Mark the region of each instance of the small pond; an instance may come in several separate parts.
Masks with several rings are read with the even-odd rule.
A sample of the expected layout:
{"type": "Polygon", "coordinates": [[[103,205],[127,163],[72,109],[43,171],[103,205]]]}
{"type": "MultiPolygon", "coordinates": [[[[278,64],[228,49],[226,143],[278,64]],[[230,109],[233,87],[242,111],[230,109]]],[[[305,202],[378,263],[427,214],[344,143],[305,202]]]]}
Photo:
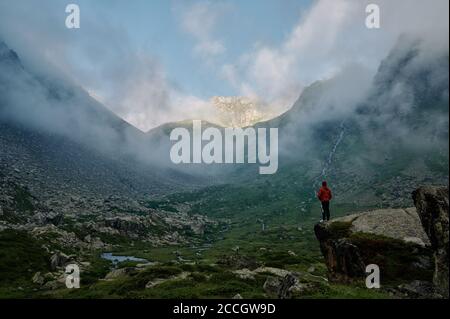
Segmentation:
{"type": "Polygon", "coordinates": [[[101,256],[101,258],[105,259],[110,261],[115,265],[121,262],[128,261],[133,261],[143,263],[148,263],[148,260],[142,258],[138,258],[133,256],[115,255],[112,254],[114,253],[102,253],[101,256]]]}

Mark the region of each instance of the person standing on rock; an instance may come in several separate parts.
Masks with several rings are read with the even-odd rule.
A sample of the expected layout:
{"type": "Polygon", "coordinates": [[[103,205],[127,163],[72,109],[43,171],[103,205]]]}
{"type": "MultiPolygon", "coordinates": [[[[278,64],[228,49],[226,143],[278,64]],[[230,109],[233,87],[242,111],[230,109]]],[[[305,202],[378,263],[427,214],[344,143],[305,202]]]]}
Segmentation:
{"type": "Polygon", "coordinates": [[[327,183],[326,181],[322,181],[322,186],[319,190],[317,194],[318,199],[321,201],[322,209],[322,218],[321,222],[326,220],[327,221],[331,220],[330,219],[330,202],[332,198],[332,193],[330,189],[328,188],[327,183]]]}

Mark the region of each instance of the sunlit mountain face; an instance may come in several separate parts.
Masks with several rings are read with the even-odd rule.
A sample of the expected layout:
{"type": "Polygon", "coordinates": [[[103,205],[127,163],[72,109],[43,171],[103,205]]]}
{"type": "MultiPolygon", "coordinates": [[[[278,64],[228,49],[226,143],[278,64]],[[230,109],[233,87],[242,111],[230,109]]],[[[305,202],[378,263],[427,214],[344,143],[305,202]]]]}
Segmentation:
{"type": "Polygon", "coordinates": [[[212,104],[218,111],[217,120],[218,124],[228,127],[244,127],[252,125],[258,122],[267,120],[273,117],[274,115],[268,111],[264,111],[261,103],[258,99],[240,96],[216,96],[211,99],[212,104]]]}

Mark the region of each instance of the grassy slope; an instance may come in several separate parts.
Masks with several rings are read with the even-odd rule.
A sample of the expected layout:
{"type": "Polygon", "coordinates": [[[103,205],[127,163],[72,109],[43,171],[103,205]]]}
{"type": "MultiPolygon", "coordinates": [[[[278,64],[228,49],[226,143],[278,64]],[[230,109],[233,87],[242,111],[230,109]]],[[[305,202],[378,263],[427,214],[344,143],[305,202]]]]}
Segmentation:
{"type": "MultiPolygon", "coordinates": [[[[75,291],[60,290],[51,296],[69,298],[125,298],[230,298],[238,293],[247,298],[265,298],[263,286],[268,274],[261,274],[252,279],[240,279],[230,272],[230,267],[220,263],[224,257],[236,255],[233,249],[239,245],[239,255],[263,265],[297,271],[305,271],[313,265],[312,277],[320,278],[326,276],[326,269],[312,227],[319,217],[319,207],[316,202],[310,203],[307,195],[302,197],[297,194],[308,194],[303,190],[273,188],[263,181],[263,185],[247,187],[224,186],[212,187],[196,192],[171,195],[167,198],[171,204],[182,203],[192,203],[191,213],[206,214],[211,217],[228,219],[230,223],[226,231],[209,234],[204,246],[176,246],[153,248],[148,244],[136,243],[132,246],[124,245],[117,249],[117,253],[133,255],[162,263],[144,271],[111,281],[99,281],[94,284],[75,291]],[[150,289],[145,289],[146,283],[157,278],[167,278],[187,271],[191,274],[187,277],[168,281],[150,289]],[[175,251],[185,259],[186,263],[174,263],[175,251]],[[262,232],[261,219],[266,225],[266,229],[262,232]],[[297,256],[292,256],[288,251],[294,252],[297,256]]],[[[320,279],[317,288],[302,297],[307,298],[384,298],[388,296],[382,292],[366,290],[362,283],[346,286],[332,284],[328,286],[320,279]]],[[[332,207],[337,216],[352,210],[348,205],[332,207]]],[[[122,266],[131,266],[125,262],[122,266]]]]}

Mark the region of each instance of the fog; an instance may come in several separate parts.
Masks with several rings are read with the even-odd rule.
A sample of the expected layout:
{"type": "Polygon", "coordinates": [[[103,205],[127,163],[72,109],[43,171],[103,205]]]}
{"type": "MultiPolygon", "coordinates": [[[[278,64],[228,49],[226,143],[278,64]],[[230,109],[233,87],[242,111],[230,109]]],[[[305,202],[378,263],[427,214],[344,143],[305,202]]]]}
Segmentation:
{"type": "MultiPolygon", "coordinates": [[[[256,59],[244,59],[232,66],[234,81],[243,94],[256,95],[269,106],[283,105],[300,97],[290,110],[278,120],[270,121],[271,125],[284,125],[279,148],[282,155],[298,158],[324,160],[314,152],[316,140],[315,129],[325,123],[334,123],[330,131],[338,131],[340,123],[356,123],[364,134],[367,144],[380,144],[379,137],[384,136],[395,142],[413,149],[426,150],[431,147],[430,138],[440,145],[448,140],[448,118],[443,118],[441,114],[448,114],[448,1],[436,1],[432,4],[421,1],[379,1],[382,11],[382,29],[369,32],[362,23],[364,16],[356,16],[365,2],[342,1],[318,1],[294,29],[281,48],[259,47],[247,55],[256,59]],[[430,106],[420,124],[412,127],[408,118],[424,100],[442,101],[441,105],[430,106]],[[342,16],[334,16],[330,8],[338,9],[342,16]],[[327,29],[329,33],[324,41],[320,38],[327,29]],[[320,30],[320,23],[327,23],[325,30],[320,30]]],[[[136,51],[129,42],[126,32],[106,21],[87,20],[93,32],[81,33],[75,41],[88,44],[89,51],[82,53],[89,57],[88,67],[76,66],[71,62],[71,56],[80,52],[67,52],[66,30],[51,29],[45,20],[31,17],[39,32],[27,30],[26,25],[17,21],[11,13],[23,13],[26,5],[20,2],[5,10],[0,6],[0,38],[6,42],[0,45],[0,116],[3,120],[22,123],[33,128],[67,136],[100,151],[118,155],[132,156],[145,163],[168,165],[169,141],[164,134],[151,143],[148,135],[117,117],[111,110],[134,123],[155,119],[152,125],[173,120],[173,114],[177,112],[177,119],[191,119],[208,116],[211,111],[204,101],[182,90],[169,80],[158,60],[136,51]],[[105,107],[95,99],[95,88],[110,85],[108,103],[105,107]],[[8,47],[18,52],[20,60],[10,53],[8,47]],[[99,68],[91,68],[91,62],[99,63],[99,68]],[[93,89],[89,94],[83,85],[93,89]]],[[[42,9],[55,3],[45,2],[42,9]]]]}

